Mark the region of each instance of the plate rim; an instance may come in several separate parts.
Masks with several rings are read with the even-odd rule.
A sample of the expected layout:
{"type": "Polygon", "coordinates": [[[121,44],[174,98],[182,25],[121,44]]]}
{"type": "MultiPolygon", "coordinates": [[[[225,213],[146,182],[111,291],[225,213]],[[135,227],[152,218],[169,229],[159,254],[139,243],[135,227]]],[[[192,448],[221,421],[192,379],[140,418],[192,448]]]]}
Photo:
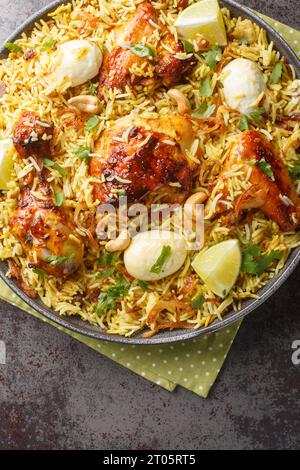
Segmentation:
{"type": "MultiPolygon", "coordinates": [[[[86,323],[82,319],[78,320],[81,325],[72,324],[73,316],[61,316],[52,309],[48,308],[40,299],[31,299],[22,291],[15,281],[6,277],[7,265],[6,261],[0,261],[0,278],[11,288],[13,292],[29,306],[52,322],[75,333],[94,339],[103,340],[109,343],[115,343],[137,345],[157,345],[184,341],[211,333],[224,328],[240,320],[263,304],[267,299],[271,297],[288,278],[300,262],[300,247],[292,250],[286,263],[280,272],[276,275],[260,290],[260,298],[256,300],[245,300],[241,309],[235,312],[231,310],[222,320],[216,320],[206,328],[173,330],[172,332],[160,332],[156,336],[147,339],[139,336],[125,337],[108,333],[93,325],[86,323]]],[[[300,75],[300,61],[294,52],[284,39],[265,21],[253,11],[233,0],[221,0],[222,4],[231,10],[234,16],[238,14],[253,21],[266,30],[268,34],[275,42],[276,47],[288,60],[295,67],[297,75],[300,75]]],[[[20,24],[0,46],[0,58],[6,57],[7,52],[3,44],[15,41],[24,31],[28,32],[32,30],[35,22],[45,17],[56,8],[65,3],[71,3],[71,1],[56,0],[40,9],[20,24]]]]}

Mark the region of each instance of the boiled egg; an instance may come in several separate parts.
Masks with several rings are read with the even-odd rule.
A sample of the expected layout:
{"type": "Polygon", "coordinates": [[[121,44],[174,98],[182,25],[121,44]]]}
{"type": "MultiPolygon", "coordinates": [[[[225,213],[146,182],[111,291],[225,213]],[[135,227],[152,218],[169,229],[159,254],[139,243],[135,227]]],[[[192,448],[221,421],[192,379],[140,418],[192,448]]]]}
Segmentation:
{"type": "Polygon", "coordinates": [[[267,89],[263,75],[256,63],[250,60],[242,58],[238,58],[230,62],[222,71],[221,80],[224,86],[223,91],[224,97],[227,105],[232,108],[237,110],[242,114],[248,115],[263,103],[265,108],[267,109],[267,89]]]}
{"type": "Polygon", "coordinates": [[[13,156],[14,148],[11,139],[4,139],[0,141],[0,190],[8,190],[8,184],[11,180],[11,175],[13,167],[13,156]]]}
{"type": "Polygon", "coordinates": [[[173,274],[181,268],[185,261],[187,254],[187,246],[183,237],[176,233],[168,231],[153,230],[140,233],[133,238],[129,247],[124,254],[124,261],[126,269],[130,275],[137,279],[145,281],[156,281],[169,276],[173,274]]]}
{"type": "Polygon", "coordinates": [[[95,44],[87,40],[74,40],[63,43],[59,46],[55,62],[54,71],[52,75],[55,80],[59,85],[64,83],[65,81],[69,82],[69,86],[73,87],[78,86],[94,78],[98,73],[103,61],[103,56],[99,47],[95,44]]]}

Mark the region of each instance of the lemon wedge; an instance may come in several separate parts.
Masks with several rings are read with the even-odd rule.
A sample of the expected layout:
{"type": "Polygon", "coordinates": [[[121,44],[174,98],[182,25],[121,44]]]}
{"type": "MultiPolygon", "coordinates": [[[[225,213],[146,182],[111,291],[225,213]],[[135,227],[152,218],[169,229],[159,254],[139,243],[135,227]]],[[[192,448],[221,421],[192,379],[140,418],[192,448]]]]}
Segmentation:
{"type": "Polygon", "coordinates": [[[217,0],[200,0],[200,1],[183,10],[175,22],[175,26],[180,34],[185,38],[189,40],[195,40],[198,34],[202,35],[211,45],[225,46],[227,43],[227,38],[222,14],[217,0]]]}
{"type": "Polygon", "coordinates": [[[8,184],[11,180],[11,174],[13,167],[13,150],[14,152],[13,145],[11,139],[4,139],[0,141],[0,190],[8,190],[8,184]]]}
{"type": "Polygon", "coordinates": [[[195,258],[192,263],[193,268],[208,288],[218,296],[224,298],[229,292],[235,283],[239,274],[241,263],[241,251],[238,239],[231,239],[217,244],[207,249],[202,250],[195,258]]]}

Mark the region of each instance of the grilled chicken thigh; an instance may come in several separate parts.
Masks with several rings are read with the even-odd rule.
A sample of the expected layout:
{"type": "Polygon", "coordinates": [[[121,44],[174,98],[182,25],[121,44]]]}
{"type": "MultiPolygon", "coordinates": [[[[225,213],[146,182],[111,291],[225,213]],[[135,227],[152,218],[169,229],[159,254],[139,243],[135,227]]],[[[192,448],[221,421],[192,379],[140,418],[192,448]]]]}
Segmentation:
{"type": "Polygon", "coordinates": [[[90,174],[99,178],[104,182],[95,185],[94,196],[101,202],[112,202],[117,201],[119,195],[127,195],[129,202],[137,201],[153,192],[160,193],[164,202],[182,202],[188,194],[191,186],[193,165],[186,156],[186,150],[190,149],[195,137],[192,126],[189,120],[181,116],[168,116],[157,119],[146,119],[138,117],[128,116],[118,120],[112,128],[106,130],[96,145],[95,152],[98,156],[93,157],[90,161],[90,174]]]}
{"type": "Polygon", "coordinates": [[[130,15],[126,24],[122,26],[117,26],[113,31],[116,42],[116,48],[110,52],[106,53],[104,57],[104,62],[100,72],[99,85],[99,96],[103,96],[103,87],[123,90],[126,84],[133,85],[145,81],[145,75],[149,78],[154,77],[161,80],[165,84],[169,86],[179,81],[186,63],[186,62],[175,57],[176,53],[182,53],[184,50],[182,44],[176,41],[175,37],[171,34],[166,26],[159,21],[157,11],[149,2],[145,1],[138,5],[134,13],[130,15]],[[143,55],[147,52],[137,54],[130,50],[131,45],[139,47],[141,43],[149,49],[151,55],[143,55]],[[142,67],[144,74],[139,76],[138,73],[134,73],[133,68],[142,67]],[[160,34],[158,38],[153,36],[160,34]]]}
{"type": "Polygon", "coordinates": [[[58,277],[66,277],[72,275],[81,264],[84,250],[82,241],[75,234],[75,227],[72,223],[63,209],[56,206],[53,200],[53,190],[47,182],[47,176],[48,170],[43,167],[42,158],[51,158],[51,148],[50,144],[53,133],[53,125],[41,122],[35,114],[26,112],[21,117],[15,129],[13,138],[15,147],[22,158],[31,156],[35,158],[41,168],[41,172],[31,171],[31,178],[26,178],[22,189],[17,208],[13,213],[10,225],[13,235],[20,241],[28,259],[30,267],[39,268],[58,277]]]}
{"type": "MultiPolygon", "coordinates": [[[[218,215],[227,210],[227,206],[221,201],[225,200],[229,193],[227,185],[228,180],[226,176],[235,165],[239,166],[238,171],[242,171],[245,179],[249,179],[250,187],[237,198],[233,202],[234,209],[233,213],[236,218],[242,210],[254,208],[258,208],[268,217],[275,221],[283,231],[288,231],[293,230],[300,225],[300,200],[296,193],[293,183],[286,168],[280,158],[275,152],[270,144],[260,132],[252,130],[243,132],[239,140],[234,147],[230,155],[227,159],[217,182],[222,182],[223,187],[221,200],[216,205],[215,215],[218,215]]],[[[210,210],[212,199],[207,202],[207,210],[210,210]]]]}

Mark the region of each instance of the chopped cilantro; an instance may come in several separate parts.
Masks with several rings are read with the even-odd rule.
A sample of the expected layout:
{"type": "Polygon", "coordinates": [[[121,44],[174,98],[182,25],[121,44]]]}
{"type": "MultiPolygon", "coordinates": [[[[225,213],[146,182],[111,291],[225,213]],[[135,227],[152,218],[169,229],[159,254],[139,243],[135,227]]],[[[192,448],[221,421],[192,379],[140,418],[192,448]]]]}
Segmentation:
{"type": "Polygon", "coordinates": [[[137,284],[141,289],[146,290],[148,289],[148,283],[144,281],[140,280],[137,280],[137,284]]]}
{"type": "Polygon", "coordinates": [[[276,62],[273,68],[269,81],[272,84],[277,84],[280,80],[282,73],[283,67],[281,62],[276,62]]]}
{"type": "Polygon", "coordinates": [[[240,119],[239,129],[242,131],[248,130],[249,128],[249,124],[248,117],[246,115],[242,115],[240,119]]]}
{"type": "Polygon", "coordinates": [[[257,275],[261,275],[270,265],[274,260],[279,260],[281,257],[281,252],[273,250],[267,254],[263,254],[260,247],[254,244],[248,244],[243,251],[241,271],[248,274],[257,275]]]}
{"type": "Polygon", "coordinates": [[[217,62],[219,62],[222,58],[222,51],[220,47],[218,46],[213,46],[213,47],[211,50],[204,54],[204,57],[206,62],[212,70],[216,71],[217,62]]]}
{"type": "Polygon", "coordinates": [[[45,278],[46,274],[46,273],[43,269],[37,268],[32,268],[33,273],[37,274],[38,275],[43,279],[45,278]]]}
{"type": "Polygon", "coordinates": [[[213,90],[210,79],[209,77],[206,77],[201,80],[199,91],[201,96],[205,97],[209,97],[212,96],[213,92],[213,90]]]}
{"type": "Polygon", "coordinates": [[[57,207],[61,207],[63,203],[64,199],[64,193],[61,191],[57,192],[55,192],[54,195],[54,200],[57,207]]]}
{"type": "Polygon", "coordinates": [[[53,37],[48,37],[47,40],[46,40],[41,48],[41,51],[45,51],[50,50],[53,48],[54,44],[55,41],[54,41],[53,37]]]}
{"type": "Polygon", "coordinates": [[[255,109],[250,113],[250,116],[256,125],[258,125],[261,121],[263,117],[263,116],[266,112],[266,109],[263,107],[259,107],[255,109]]]}
{"type": "Polygon", "coordinates": [[[150,271],[151,273],[160,274],[162,270],[164,265],[171,254],[171,247],[168,245],[164,246],[163,247],[161,253],[154,265],[151,267],[150,271]]]}
{"type": "Polygon", "coordinates": [[[65,256],[49,255],[46,259],[47,262],[52,266],[58,266],[68,261],[74,257],[72,256],[65,256]]]}
{"type": "Polygon", "coordinates": [[[107,270],[97,274],[96,278],[99,279],[104,279],[110,276],[115,272],[115,268],[113,267],[112,267],[108,269],[107,270]]]}
{"type": "Polygon", "coordinates": [[[43,158],[43,164],[48,168],[52,168],[55,170],[63,177],[67,175],[67,171],[59,165],[53,161],[49,159],[45,158],[44,160],[43,158]]]}
{"type": "Polygon", "coordinates": [[[274,181],[275,179],[273,171],[270,164],[265,160],[263,159],[255,163],[266,175],[274,181]]]}
{"type": "Polygon", "coordinates": [[[100,262],[100,266],[102,267],[116,264],[118,260],[117,254],[115,253],[111,253],[105,250],[104,251],[104,252],[100,262]]]}
{"type": "Polygon", "coordinates": [[[92,116],[91,119],[90,117],[86,123],[86,129],[90,132],[91,132],[98,126],[99,122],[99,117],[97,116],[92,116]]]}
{"type": "Polygon", "coordinates": [[[78,147],[78,149],[74,152],[76,156],[80,159],[85,160],[90,158],[90,155],[91,151],[90,147],[86,147],[82,146],[83,147],[78,147]]]}
{"type": "Polygon", "coordinates": [[[202,102],[199,106],[199,107],[194,110],[192,114],[192,117],[199,119],[203,119],[208,117],[212,115],[215,110],[216,106],[214,104],[208,105],[204,102],[202,102]]]}
{"type": "Polygon", "coordinates": [[[130,46],[129,48],[133,53],[139,57],[154,57],[154,54],[151,48],[142,44],[142,43],[139,42],[134,45],[130,46]]]}
{"type": "Polygon", "coordinates": [[[194,52],[194,47],[192,43],[186,40],[182,40],[183,45],[184,49],[184,50],[186,53],[190,53],[194,52]]]}
{"type": "Polygon", "coordinates": [[[22,51],[22,48],[18,45],[14,43],[8,42],[7,41],[4,45],[5,49],[6,48],[11,52],[18,53],[22,51]]]}
{"type": "Polygon", "coordinates": [[[104,292],[99,295],[98,302],[95,310],[98,316],[102,316],[107,311],[115,308],[118,300],[119,300],[126,295],[130,286],[129,282],[123,277],[119,277],[116,282],[115,286],[109,288],[107,292],[104,292]]]}
{"type": "Polygon", "coordinates": [[[198,310],[199,309],[200,309],[203,304],[205,300],[204,295],[201,293],[197,295],[191,300],[191,307],[198,310]]]}

